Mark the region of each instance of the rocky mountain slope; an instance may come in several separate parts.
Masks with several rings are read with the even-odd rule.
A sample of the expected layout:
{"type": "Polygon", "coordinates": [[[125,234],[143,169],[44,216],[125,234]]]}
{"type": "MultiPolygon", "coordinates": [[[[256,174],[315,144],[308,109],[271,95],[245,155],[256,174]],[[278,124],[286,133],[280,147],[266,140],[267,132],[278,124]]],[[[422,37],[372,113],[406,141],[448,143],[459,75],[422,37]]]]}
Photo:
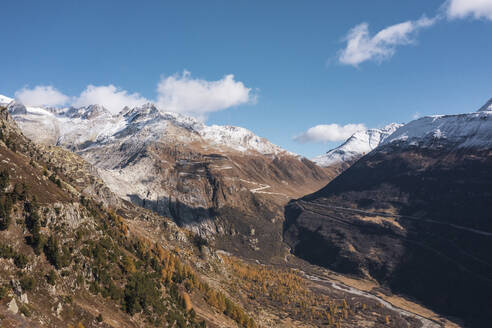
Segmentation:
{"type": "MultiPolygon", "coordinates": [[[[184,292],[179,281],[194,274],[189,267],[184,275],[185,262],[175,257],[173,249],[179,246],[191,249],[184,242],[160,244],[148,242],[139,234],[129,230],[124,217],[148,217],[149,213],[137,211],[131,204],[119,201],[99,179],[91,173],[90,166],[79,157],[61,149],[39,147],[23,136],[5,108],[0,108],[0,153],[1,161],[0,210],[0,260],[1,264],[0,309],[2,327],[139,327],[154,322],[164,322],[197,327],[202,323],[182,305],[184,292]],[[166,272],[173,280],[161,285],[158,277],[166,272]],[[149,252],[152,248],[167,256],[160,259],[149,252]],[[119,215],[103,204],[110,202],[119,215]]],[[[181,233],[177,227],[168,226],[167,232],[163,231],[163,237],[171,239],[174,234],[181,233]]]]}
{"type": "Polygon", "coordinates": [[[484,106],[481,111],[468,114],[425,117],[408,123],[384,140],[383,144],[359,160],[320,191],[290,203],[286,208],[286,222],[284,228],[284,238],[291,246],[295,254],[312,262],[344,273],[373,278],[396,292],[411,296],[442,313],[458,318],[473,327],[485,327],[490,321],[492,282],[492,227],[491,220],[492,206],[490,202],[492,195],[492,113],[489,106],[484,106]]]}
{"type": "Polygon", "coordinates": [[[283,258],[286,251],[281,235],[283,216],[283,207],[289,199],[301,196],[319,189],[335,176],[334,170],[320,167],[306,159],[286,151],[245,129],[231,126],[208,126],[192,118],[175,113],[163,112],[151,104],[133,108],[126,108],[117,115],[113,115],[103,107],[96,105],[79,108],[55,109],[28,107],[11,100],[7,105],[10,112],[26,136],[41,144],[62,146],[77,153],[97,168],[98,174],[109,188],[121,198],[154,211],[162,216],[173,218],[179,225],[184,226],[215,242],[224,249],[256,258],[283,258]]]}
{"type": "Polygon", "coordinates": [[[359,131],[355,133],[341,145],[319,156],[312,158],[312,161],[322,167],[338,167],[342,170],[347,168],[357,160],[377,147],[388,137],[399,128],[404,125],[402,124],[392,123],[380,129],[370,129],[359,131]]]}

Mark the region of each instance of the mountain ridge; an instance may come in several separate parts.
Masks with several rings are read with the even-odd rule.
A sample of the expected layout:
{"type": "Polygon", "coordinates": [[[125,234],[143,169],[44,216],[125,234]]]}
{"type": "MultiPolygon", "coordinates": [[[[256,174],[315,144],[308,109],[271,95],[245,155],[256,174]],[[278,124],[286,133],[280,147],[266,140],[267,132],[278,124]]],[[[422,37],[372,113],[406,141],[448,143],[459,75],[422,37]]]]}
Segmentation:
{"type": "MultiPolygon", "coordinates": [[[[104,107],[96,104],[82,107],[49,108],[26,106],[9,97],[1,96],[0,103],[6,104],[10,112],[15,116],[25,115],[24,122],[19,120],[20,126],[24,125],[23,130],[36,140],[37,136],[34,126],[31,131],[27,123],[33,116],[42,116],[46,124],[54,126],[54,130],[50,139],[56,140],[56,144],[64,145],[63,139],[71,139],[66,135],[76,134],[80,137],[86,136],[86,140],[79,140],[79,144],[90,141],[97,141],[97,136],[103,141],[103,139],[112,136],[131,124],[135,124],[139,120],[151,124],[158,122],[168,121],[194,132],[200,137],[214,145],[222,147],[228,147],[239,152],[254,151],[266,155],[288,154],[292,156],[299,156],[271,143],[267,140],[242,127],[213,125],[208,126],[194,118],[177,113],[161,111],[154,104],[149,103],[131,108],[125,107],[117,114],[112,114],[104,107]],[[81,131],[82,127],[77,128],[72,121],[79,119],[78,123],[91,122],[95,124],[85,124],[83,128],[90,131],[89,136],[81,131]],[[96,139],[90,137],[95,134],[96,139]],[[104,121],[98,123],[98,119],[104,121]]],[[[41,121],[39,117],[35,121],[41,121]]]]}
{"type": "Polygon", "coordinates": [[[315,157],[310,160],[323,167],[328,167],[330,166],[339,165],[345,168],[358,159],[378,146],[388,137],[399,128],[403,126],[403,124],[391,123],[380,129],[372,129],[362,130],[355,133],[339,146],[330,150],[324,154],[315,157]]]}
{"type": "Polygon", "coordinates": [[[480,109],[479,111],[470,113],[450,115],[441,115],[427,116],[413,121],[403,126],[385,140],[382,144],[387,144],[398,143],[409,146],[416,145],[420,147],[436,147],[440,144],[444,143],[453,144],[453,147],[462,148],[488,148],[492,146],[492,108],[486,110],[480,109]]]}

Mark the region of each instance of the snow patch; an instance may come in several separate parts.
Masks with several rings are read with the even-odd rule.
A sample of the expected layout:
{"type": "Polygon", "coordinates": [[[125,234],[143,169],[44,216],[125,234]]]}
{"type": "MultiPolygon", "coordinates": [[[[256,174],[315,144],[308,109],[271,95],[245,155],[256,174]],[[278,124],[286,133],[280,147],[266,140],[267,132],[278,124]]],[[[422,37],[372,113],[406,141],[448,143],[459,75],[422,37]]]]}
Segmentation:
{"type": "Polygon", "coordinates": [[[10,98],[0,94],[0,105],[5,105],[3,106],[7,105],[13,101],[15,99],[10,98]]]}

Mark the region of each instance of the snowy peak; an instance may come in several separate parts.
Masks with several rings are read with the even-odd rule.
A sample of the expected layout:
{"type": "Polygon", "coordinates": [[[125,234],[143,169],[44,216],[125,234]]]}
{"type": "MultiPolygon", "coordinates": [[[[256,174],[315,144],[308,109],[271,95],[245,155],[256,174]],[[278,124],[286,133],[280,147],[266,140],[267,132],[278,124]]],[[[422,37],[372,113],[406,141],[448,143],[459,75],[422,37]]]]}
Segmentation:
{"type": "Polygon", "coordinates": [[[131,108],[125,107],[119,114],[114,115],[107,109],[99,104],[76,108],[42,108],[25,106],[10,98],[2,96],[1,101],[8,102],[9,111],[26,135],[32,139],[41,142],[61,145],[66,147],[79,149],[87,147],[95,147],[110,142],[127,142],[139,144],[157,141],[171,143],[177,140],[183,143],[193,143],[197,141],[221,150],[229,150],[243,152],[255,152],[265,155],[274,155],[285,154],[293,156],[298,156],[289,152],[256,135],[250,131],[240,127],[212,125],[208,126],[194,118],[177,113],[160,111],[153,103],[131,108]]]}
{"type": "Polygon", "coordinates": [[[128,108],[126,106],[120,114],[129,122],[141,122],[150,120],[160,116],[160,112],[152,103],[148,103],[138,107],[128,108]]]}
{"type": "Polygon", "coordinates": [[[358,152],[367,152],[375,148],[380,144],[390,135],[396,131],[402,124],[392,123],[380,129],[371,129],[355,132],[342,146],[338,147],[347,151],[358,152]]]}
{"type": "Polygon", "coordinates": [[[357,132],[353,135],[342,145],[322,155],[311,159],[317,164],[324,167],[352,161],[371,151],[380,145],[389,144],[404,146],[416,146],[429,148],[447,146],[461,148],[492,148],[492,98],[475,113],[451,115],[438,115],[423,117],[404,125],[398,124],[391,124],[381,129],[371,129],[357,132]]]}
{"type": "Polygon", "coordinates": [[[111,117],[112,115],[109,110],[104,107],[100,105],[91,105],[87,106],[78,108],[72,107],[65,111],[66,112],[60,111],[54,111],[52,112],[66,116],[70,118],[79,118],[88,120],[97,118],[102,117],[111,117]]]}
{"type": "Polygon", "coordinates": [[[0,94],[0,105],[5,105],[3,106],[7,105],[13,101],[15,99],[10,98],[0,94]]]}
{"type": "Polygon", "coordinates": [[[487,103],[478,110],[478,112],[491,111],[492,111],[492,97],[487,103]]]}
{"type": "Polygon", "coordinates": [[[42,117],[49,116],[47,117],[51,117],[53,116],[52,109],[50,109],[39,107],[34,107],[26,106],[23,104],[14,99],[14,100],[7,105],[7,108],[10,114],[14,116],[15,115],[29,115],[42,117]]]}
{"type": "Polygon", "coordinates": [[[331,150],[324,154],[311,159],[316,163],[322,167],[326,167],[350,162],[355,160],[379,146],[384,140],[402,126],[402,124],[392,123],[380,129],[374,129],[362,130],[355,133],[340,146],[331,150]]]}
{"type": "Polygon", "coordinates": [[[126,119],[128,126],[138,126],[142,129],[151,125],[154,126],[154,131],[160,131],[161,135],[165,135],[169,132],[167,128],[169,124],[173,126],[181,128],[191,133],[200,137],[208,143],[219,148],[228,148],[239,152],[254,151],[264,154],[272,154],[277,155],[281,153],[297,156],[296,154],[290,153],[283,149],[256,135],[252,132],[242,127],[213,125],[208,126],[194,118],[177,113],[169,112],[162,112],[152,104],[147,104],[140,107],[136,107],[125,112],[122,116],[126,119]]]}
{"type": "Polygon", "coordinates": [[[416,146],[424,148],[440,148],[445,147],[451,149],[464,148],[487,149],[492,148],[492,98],[476,112],[450,115],[436,115],[424,117],[418,119],[410,122],[399,129],[385,140],[382,144],[390,144],[397,145],[401,147],[410,146],[416,146]]]}
{"type": "Polygon", "coordinates": [[[402,146],[417,146],[427,148],[433,148],[445,146],[459,148],[488,148],[492,147],[492,111],[481,111],[467,114],[451,115],[438,115],[425,117],[412,121],[401,128],[384,141],[384,144],[399,144],[402,146]]]}
{"type": "Polygon", "coordinates": [[[256,135],[250,131],[244,128],[232,126],[220,126],[216,125],[208,126],[203,125],[199,132],[202,137],[203,138],[213,144],[229,147],[237,151],[244,152],[249,150],[253,150],[266,155],[272,155],[287,154],[293,156],[299,156],[273,144],[267,140],[256,135]]]}
{"type": "Polygon", "coordinates": [[[27,114],[27,107],[22,104],[13,101],[9,103],[7,107],[11,115],[22,114],[27,114]]]}

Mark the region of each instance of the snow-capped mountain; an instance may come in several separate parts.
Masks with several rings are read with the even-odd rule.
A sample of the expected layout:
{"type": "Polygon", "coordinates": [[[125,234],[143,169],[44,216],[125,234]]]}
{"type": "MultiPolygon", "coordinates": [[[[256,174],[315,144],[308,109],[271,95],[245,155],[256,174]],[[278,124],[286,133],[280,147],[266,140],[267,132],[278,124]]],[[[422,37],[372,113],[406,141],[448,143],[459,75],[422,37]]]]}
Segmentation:
{"type": "Polygon", "coordinates": [[[478,112],[485,111],[492,111],[492,97],[487,103],[478,110],[478,112]]]}
{"type": "Polygon", "coordinates": [[[384,140],[382,144],[394,144],[412,146],[418,146],[422,148],[436,147],[471,148],[479,149],[492,147],[492,98],[482,107],[476,112],[464,114],[450,115],[438,115],[423,117],[406,124],[384,140]]]}
{"type": "Polygon", "coordinates": [[[475,147],[490,147],[492,143],[492,98],[476,112],[452,115],[436,115],[419,118],[404,125],[393,123],[388,125],[381,129],[370,129],[356,132],[340,146],[312,159],[316,163],[323,167],[345,164],[345,168],[354,161],[381,145],[386,144],[417,145],[421,147],[436,147],[444,143],[453,145],[460,148],[475,147]]]}
{"type": "Polygon", "coordinates": [[[7,105],[14,100],[14,99],[4,96],[0,94],[0,105],[5,105],[3,106],[7,105]]]}
{"type": "Polygon", "coordinates": [[[356,160],[365,154],[373,150],[400,127],[403,126],[402,124],[392,123],[380,129],[371,129],[359,131],[355,133],[341,145],[338,147],[333,149],[322,155],[312,158],[312,161],[323,167],[328,167],[334,165],[339,165],[345,163],[350,163],[356,160]]]}
{"type": "Polygon", "coordinates": [[[133,138],[142,137],[140,141],[145,142],[156,141],[168,137],[167,140],[174,140],[176,136],[173,127],[178,127],[189,131],[188,140],[180,140],[184,142],[194,142],[205,141],[211,146],[242,152],[257,152],[264,155],[274,155],[287,154],[293,156],[297,156],[241,127],[212,125],[208,126],[194,118],[171,112],[162,112],[152,104],[148,104],[133,108],[125,108],[120,114],[112,115],[104,106],[94,105],[77,108],[72,107],[59,109],[24,106],[10,98],[1,96],[0,103],[7,104],[9,111],[18,122],[25,134],[34,140],[73,148],[86,147],[94,143],[105,143],[131,134],[133,138]]]}

